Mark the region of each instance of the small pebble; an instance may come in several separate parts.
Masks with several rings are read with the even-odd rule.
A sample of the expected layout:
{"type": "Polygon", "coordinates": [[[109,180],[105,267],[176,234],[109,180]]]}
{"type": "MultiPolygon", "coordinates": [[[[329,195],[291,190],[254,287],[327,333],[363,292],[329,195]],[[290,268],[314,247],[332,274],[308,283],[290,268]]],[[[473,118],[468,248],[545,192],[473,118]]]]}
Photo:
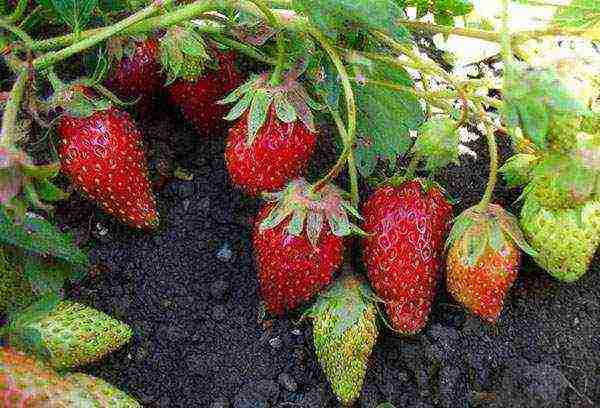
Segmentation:
{"type": "Polygon", "coordinates": [[[277,349],[281,348],[282,344],[282,342],[280,338],[279,337],[275,337],[270,340],[269,341],[270,346],[275,349],[277,349]]]}
{"type": "Polygon", "coordinates": [[[233,252],[228,242],[225,242],[222,247],[221,247],[217,253],[217,258],[222,261],[230,261],[233,256],[233,252]]]}
{"type": "Polygon", "coordinates": [[[288,391],[293,392],[297,391],[298,387],[297,383],[291,375],[287,373],[281,373],[278,378],[278,382],[282,387],[283,388],[288,391]]]}

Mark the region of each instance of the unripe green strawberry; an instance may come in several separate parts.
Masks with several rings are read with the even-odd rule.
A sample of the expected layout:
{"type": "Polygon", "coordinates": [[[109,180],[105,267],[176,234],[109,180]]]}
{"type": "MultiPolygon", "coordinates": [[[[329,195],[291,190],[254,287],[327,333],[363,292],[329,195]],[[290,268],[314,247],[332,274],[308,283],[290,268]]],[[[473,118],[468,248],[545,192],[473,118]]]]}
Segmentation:
{"type": "Polygon", "coordinates": [[[419,135],[413,148],[414,152],[426,161],[426,165],[429,171],[436,171],[452,163],[457,163],[459,156],[459,135],[456,122],[449,118],[441,117],[443,118],[433,118],[424,123],[419,130],[419,135]]]}
{"type": "Polygon", "coordinates": [[[79,366],[94,362],[117,349],[130,340],[132,333],[131,328],[125,324],[116,320],[102,312],[83,305],[68,301],[61,301],[50,310],[34,310],[35,305],[25,311],[12,323],[8,338],[10,345],[22,350],[35,352],[48,361],[51,366],[61,369],[79,366]]]}
{"type": "Polygon", "coordinates": [[[138,402],[126,393],[103,380],[83,373],[73,373],[65,376],[65,380],[69,382],[78,388],[87,392],[92,400],[96,402],[92,407],[105,408],[103,407],[118,408],[135,408],[142,407],[138,402]]]}
{"type": "Polygon", "coordinates": [[[160,40],[160,61],[163,68],[167,75],[167,83],[171,83],[177,79],[182,79],[188,81],[194,81],[201,76],[205,65],[210,62],[211,58],[206,50],[204,41],[201,35],[191,26],[183,27],[175,26],[170,28],[160,40]]]}
{"type": "Polygon", "coordinates": [[[318,359],[331,385],[333,391],[341,403],[346,406],[357,400],[360,395],[367,368],[367,364],[378,335],[376,320],[377,310],[373,302],[374,295],[366,284],[354,276],[350,275],[340,279],[330,290],[322,295],[308,313],[313,319],[313,327],[314,343],[318,359]]]}
{"type": "Polygon", "coordinates": [[[521,214],[521,226],[528,241],[539,254],[533,259],[544,269],[554,277],[562,281],[571,282],[578,279],[586,273],[600,241],[600,201],[590,201],[572,209],[553,210],[544,208],[533,195],[527,195],[521,214]]]}
{"type": "Polygon", "coordinates": [[[520,126],[525,135],[539,148],[544,149],[549,148],[556,151],[569,152],[574,146],[577,132],[582,122],[583,117],[590,114],[589,105],[592,97],[591,86],[588,78],[577,70],[568,70],[566,64],[557,63],[549,66],[535,67],[519,65],[512,66],[507,72],[505,92],[506,110],[508,121],[511,126],[520,126]]]}
{"type": "Polygon", "coordinates": [[[525,190],[527,194],[532,194],[543,207],[550,209],[560,209],[573,208],[579,206],[589,200],[595,191],[596,172],[586,167],[578,160],[573,159],[562,154],[553,152],[543,158],[533,171],[532,181],[525,190]]]}
{"type": "Polygon", "coordinates": [[[499,170],[502,174],[509,188],[515,188],[526,184],[531,180],[534,167],[538,159],[535,155],[519,153],[509,158],[499,170]]]}

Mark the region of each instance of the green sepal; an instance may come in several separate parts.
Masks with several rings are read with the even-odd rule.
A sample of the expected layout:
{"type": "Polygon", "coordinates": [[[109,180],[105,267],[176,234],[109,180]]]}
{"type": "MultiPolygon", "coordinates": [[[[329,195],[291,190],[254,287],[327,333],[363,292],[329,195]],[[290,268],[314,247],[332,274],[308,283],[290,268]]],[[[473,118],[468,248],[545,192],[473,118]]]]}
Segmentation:
{"type": "Polygon", "coordinates": [[[254,92],[248,92],[242,97],[224,118],[224,120],[229,121],[233,121],[237,119],[243,115],[250,106],[253,100],[254,96],[254,92]]]}
{"type": "Polygon", "coordinates": [[[252,75],[250,79],[239,87],[234,90],[230,93],[224,98],[218,101],[217,104],[224,105],[233,103],[239,100],[241,97],[249,92],[259,84],[261,83],[261,77],[257,75],[252,75]]]}
{"type": "Polygon", "coordinates": [[[259,131],[267,120],[268,111],[273,98],[271,94],[264,89],[259,89],[255,91],[248,117],[248,137],[246,143],[249,147],[253,143],[259,131]]]}
{"type": "Polygon", "coordinates": [[[502,230],[522,251],[531,256],[534,257],[538,255],[537,253],[528,243],[519,224],[518,220],[514,215],[497,205],[490,205],[490,211],[493,215],[496,222],[501,226],[502,230]]]}
{"type": "Polygon", "coordinates": [[[207,52],[205,43],[201,34],[195,30],[191,24],[184,27],[178,26],[170,28],[164,36],[159,40],[159,52],[160,56],[159,60],[163,68],[167,75],[167,85],[180,78],[189,81],[195,81],[202,73],[205,65],[209,64],[212,58],[207,52]]]}
{"type": "Polygon", "coordinates": [[[275,111],[277,116],[282,122],[287,123],[291,123],[297,120],[297,114],[295,109],[293,105],[288,101],[285,95],[280,94],[275,96],[274,100],[275,104],[275,111]]]}

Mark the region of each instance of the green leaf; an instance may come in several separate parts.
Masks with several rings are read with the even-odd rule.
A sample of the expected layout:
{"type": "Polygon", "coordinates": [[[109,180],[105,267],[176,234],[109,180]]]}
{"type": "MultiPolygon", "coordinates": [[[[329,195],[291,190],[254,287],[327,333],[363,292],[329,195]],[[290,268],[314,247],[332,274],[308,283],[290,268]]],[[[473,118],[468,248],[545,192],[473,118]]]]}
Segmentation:
{"type": "Polygon", "coordinates": [[[0,242],[23,249],[30,252],[45,256],[51,256],[80,267],[88,265],[89,261],[87,255],[82,252],[73,242],[71,238],[61,232],[46,220],[32,215],[26,214],[21,223],[17,224],[13,219],[8,216],[3,207],[0,207],[0,242]]]}
{"type": "Polygon", "coordinates": [[[394,0],[293,0],[293,9],[309,17],[312,22],[327,35],[334,38],[341,34],[345,34],[349,31],[348,24],[357,28],[382,30],[399,39],[408,37],[407,30],[397,25],[395,20],[405,16],[401,7],[394,0]]]}
{"type": "Polygon", "coordinates": [[[265,89],[258,89],[255,93],[252,101],[248,118],[248,137],[247,144],[251,146],[258,132],[266,121],[269,108],[272,101],[272,97],[265,89]]]}
{"type": "Polygon", "coordinates": [[[80,280],[83,276],[78,270],[63,262],[52,261],[46,260],[39,256],[35,255],[30,255],[25,258],[23,264],[23,274],[27,278],[36,294],[45,296],[49,294],[53,294],[59,297],[63,297],[61,291],[67,281],[74,282],[80,280]]]}
{"type": "Polygon", "coordinates": [[[62,21],[66,24],[75,32],[79,32],[83,30],[92,17],[94,10],[98,4],[98,0],[40,0],[39,3],[46,9],[54,11],[62,21]]]}
{"type": "Polygon", "coordinates": [[[445,13],[437,13],[435,14],[434,15],[434,22],[439,25],[451,27],[455,26],[454,22],[454,18],[452,15],[445,13]]]}
{"type": "Polygon", "coordinates": [[[358,141],[355,150],[358,169],[365,178],[371,175],[379,158],[384,159],[395,165],[397,158],[404,155],[413,143],[409,135],[409,130],[416,130],[424,120],[424,114],[418,99],[413,94],[369,83],[369,79],[380,81],[387,81],[411,87],[415,85],[403,69],[380,62],[373,62],[373,71],[367,74],[368,78],[365,85],[356,85],[355,90],[358,110],[357,125],[358,141]]]}
{"type": "Polygon", "coordinates": [[[65,192],[46,179],[35,182],[36,190],[41,200],[49,202],[55,202],[64,200],[69,197],[69,194],[65,192]]]}

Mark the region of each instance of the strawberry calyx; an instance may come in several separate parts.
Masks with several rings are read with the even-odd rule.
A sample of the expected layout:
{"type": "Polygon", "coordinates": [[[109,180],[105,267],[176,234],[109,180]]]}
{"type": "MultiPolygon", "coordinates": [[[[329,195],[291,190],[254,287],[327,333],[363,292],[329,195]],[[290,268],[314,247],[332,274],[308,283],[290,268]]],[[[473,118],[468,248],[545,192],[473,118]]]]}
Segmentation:
{"type": "Polygon", "coordinates": [[[0,204],[19,218],[23,217],[29,205],[41,210],[52,210],[51,206],[45,203],[59,201],[65,199],[68,195],[53,184],[50,180],[58,175],[61,166],[58,162],[44,165],[35,165],[30,157],[22,150],[12,147],[0,147],[0,204]]]}
{"type": "Polygon", "coordinates": [[[151,37],[141,34],[136,36],[124,37],[112,37],[107,40],[107,55],[111,61],[118,63],[125,58],[131,58],[135,55],[138,44],[147,40],[151,37]]]}
{"type": "Polygon", "coordinates": [[[531,257],[538,254],[526,241],[515,216],[496,204],[490,204],[483,212],[479,206],[470,207],[457,217],[446,244],[446,248],[458,245],[460,250],[459,255],[460,262],[467,267],[473,267],[478,264],[488,247],[497,253],[504,254],[510,253],[509,245],[511,241],[531,257]]]}
{"type": "Polygon", "coordinates": [[[296,80],[302,71],[296,70],[291,70],[284,75],[279,85],[272,85],[270,81],[271,75],[267,73],[252,76],[248,81],[236,89],[218,103],[223,104],[229,104],[236,103],[229,113],[224,119],[230,121],[236,120],[244,115],[248,111],[247,119],[248,123],[248,135],[247,144],[251,146],[258,133],[266,122],[268,114],[272,109],[279,120],[284,123],[292,123],[298,120],[312,133],[316,133],[316,128],[312,110],[319,110],[323,107],[313,100],[301,83],[296,80]]]}
{"type": "Polygon", "coordinates": [[[98,111],[103,111],[109,109],[111,105],[110,101],[105,98],[97,97],[95,93],[90,87],[79,82],[75,82],[71,84],[54,84],[55,92],[50,102],[51,108],[60,110],[65,113],[73,117],[88,117],[98,111]]]}
{"type": "Polygon", "coordinates": [[[368,309],[373,307],[376,296],[371,288],[365,280],[352,273],[349,273],[337,280],[335,284],[328,290],[321,293],[315,303],[302,316],[314,319],[327,315],[337,322],[334,329],[328,333],[329,338],[324,340],[328,342],[333,342],[339,339],[364,316],[368,309]]]}
{"type": "Polygon", "coordinates": [[[259,227],[261,232],[275,228],[290,217],[287,227],[287,231],[290,235],[299,236],[305,231],[309,241],[314,246],[318,245],[322,229],[327,221],[332,234],[339,237],[348,236],[353,233],[364,234],[361,229],[350,221],[349,214],[360,220],[361,217],[357,210],[343,196],[343,191],[333,184],[326,185],[317,192],[313,191],[312,186],[303,179],[297,179],[290,182],[284,190],[276,193],[270,193],[265,195],[266,200],[275,204],[268,215],[261,223],[259,227]]]}
{"type": "Polygon", "coordinates": [[[165,34],[159,41],[159,60],[167,76],[167,84],[172,84],[176,79],[181,79],[189,81],[195,81],[201,76],[205,66],[210,64],[213,59],[209,54],[204,40],[202,36],[193,25],[187,25],[185,26],[176,26],[169,28],[165,34]]]}

